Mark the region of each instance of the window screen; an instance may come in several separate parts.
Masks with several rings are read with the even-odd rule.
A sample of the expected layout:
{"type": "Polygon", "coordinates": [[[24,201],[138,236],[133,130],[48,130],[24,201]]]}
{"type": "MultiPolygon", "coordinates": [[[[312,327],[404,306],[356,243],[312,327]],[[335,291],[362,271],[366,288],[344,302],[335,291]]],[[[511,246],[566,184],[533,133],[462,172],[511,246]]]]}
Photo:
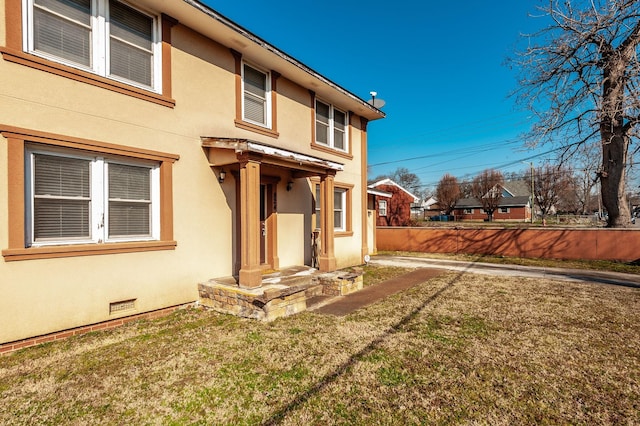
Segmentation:
{"type": "Polygon", "coordinates": [[[328,145],[329,143],[330,109],[330,106],[321,102],[317,101],[316,104],[316,141],[323,144],[328,145]]]}
{"type": "Polygon", "coordinates": [[[346,114],[340,111],[334,109],[334,148],[342,150],[346,149],[345,148],[345,136],[346,118],[346,114]]]}
{"type": "Polygon", "coordinates": [[[267,75],[245,64],[244,69],[244,118],[261,124],[267,124],[267,75]]]}
{"type": "Polygon", "coordinates": [[[135,10],[117,1],[109,1],[110,11],[109,19],[110,41],[110,74],[118,76],[150,86],[152,73],[153,57],[152,47],[153,39],[153,18],[135,10]]]}
{"type": "Polygon", "coordinates": [[[345,189],[334,189],[334,228],[340,230],[344,229],[344,201],[345,189]]]}
{"type": "Polygon", "coordinates": [[[108,167],[109,195],[108,221],[109,237],[140,235],[150,235],[151,184],[150,169],[146,167],[134,166],[110,163],[108,167]]]}
{"type": "Polygon", "coordinates": [[[92,35],[91,24],[91,0],[35,0],[33,12],[34,28],[34,50],[43,52],[86,66],[91,66],[91,39],[92,35]]]}
{"type": "Polygon", "coordinates": [[[36,154],[34,158],[34,177],[33,236],[35,241],[60,238],[90,238],[90,216],[91,193],[90,171],[91,161],[73,158],[36,154]]]}

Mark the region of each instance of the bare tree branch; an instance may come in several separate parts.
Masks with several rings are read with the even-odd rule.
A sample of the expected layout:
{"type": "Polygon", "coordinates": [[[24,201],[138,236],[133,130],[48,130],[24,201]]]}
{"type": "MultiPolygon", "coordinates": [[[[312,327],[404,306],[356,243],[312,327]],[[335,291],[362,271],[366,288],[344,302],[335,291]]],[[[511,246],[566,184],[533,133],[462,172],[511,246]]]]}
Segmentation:
{"type": "Polygon", "coordinates": [[[601,147],[601,162],[598,175],[601,182],[602,201],[608,212],[608,226],[621,227],[630,225],[630,214],[626,200],[625,182],[628,164],[629,144],[636,137],[640,123],[640,62],[638,56],[640,41],[640,0],[551,0],[539,9],[551,24],[527,38],[529,44],[511,63],[521,69],[520,87],[515,95],[520,105],[533,112],[536,120],[526,137],[527,146],[549,144],[565,147],[560,157],[562,161],[578,152],[576,147],[598,141],[601,147]]]}

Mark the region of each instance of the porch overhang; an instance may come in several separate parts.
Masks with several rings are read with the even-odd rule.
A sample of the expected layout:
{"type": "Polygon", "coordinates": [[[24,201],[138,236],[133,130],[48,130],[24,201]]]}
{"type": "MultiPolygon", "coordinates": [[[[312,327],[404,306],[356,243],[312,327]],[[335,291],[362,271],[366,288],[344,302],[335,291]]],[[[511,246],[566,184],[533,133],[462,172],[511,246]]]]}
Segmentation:
{"type": "Polygon", "coordinates": [[[261,164],[292,170],[292,177],[300,178],[330,174],[334,175],[339,171],[344,171],[344,164],[334,162],[305,154],[268,145],[247,139],[215,137],[201,137],[202,147],[206,149],[210,167],[223,167],[238,164],[245,155],[249,155],[260,158],[261,164]]]}
{"type": "MultiPolygon", "coordinates": [[[[336,261],[334,249],[334,215],[325,213],[334,211],[334,179],[339,171],[345,170],[343,164],[306,154],[264,144],[247,139],[214,137],[201,137],[201,142],[211,167],[220,169],[219,176],[223,176],[222,171],[231,171],[235,178],[236,192],[237,225],[239,238],[237,246],[239,258],[238,285],[244,288],[254,288],[262,286],[262,266],[270,264],[263,261],[261,241],[265,229],[261,224],[261,212],[267,213],[261,206],[263,199],[273,200],[273,213],[278,214],[275,205],[275,197],[261,192],[262,180],[276,169],[285,170],[294,179],[299,178],[318,177],[320,193],[321,250],[318,256],[318,265],[321,272],[328,272],[336,270],[336,261]]],[[[278,268],[275,255],[271,267],[278,268]]],[[[277,237],[277,231],[273,231],[273,238],[277,237]]],[[[222,185],[224,178],[218,179],[222,185]]],[[[277,219],[274,223],[277,227],[277,219]]]]}

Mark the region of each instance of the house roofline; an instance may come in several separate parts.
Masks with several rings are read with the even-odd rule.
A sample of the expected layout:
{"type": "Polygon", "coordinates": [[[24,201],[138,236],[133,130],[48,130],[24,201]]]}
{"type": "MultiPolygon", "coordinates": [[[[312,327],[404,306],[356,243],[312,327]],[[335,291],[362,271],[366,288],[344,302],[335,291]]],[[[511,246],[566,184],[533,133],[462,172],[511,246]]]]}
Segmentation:
{"type": "Polygon", "coordinates": [[[368,185],[368,188],[374,188],[380,185],[387,185],[394,186],[398,188],[413,198],[415,203],[419,202],[420,198],[416,196],[391,179],[387,178],[382,180],[381,180],[372,184],[368,185]]]}
{"type": "MultiPolygon", "coordinates": [[[[320,97],[335,102],[337,92],[338,98],[342,98],[342,106],[346,106],[355,113],[369,120],[383,119],[386,114],[363,99],[309,67],[213,9],[207,5],[197,0],[169,0],[161,6],[166,9],[161,11],[175,14],[174,18],[210,38],[251,58],[263,56],[266,51],[267,61],[262,65],[269,66],[287,78],[315,92],[320,97]],[[190,17],[188,11],[180,5],[187,5],[196,10],[208,18],[209,23],[199,21],[197,17],[190,17]],[[242,40],[238,40],[233,34],[240,36],[242,40]]],[[[155,3],[150,0],[140,0],[153,8],[155,3]]]]}

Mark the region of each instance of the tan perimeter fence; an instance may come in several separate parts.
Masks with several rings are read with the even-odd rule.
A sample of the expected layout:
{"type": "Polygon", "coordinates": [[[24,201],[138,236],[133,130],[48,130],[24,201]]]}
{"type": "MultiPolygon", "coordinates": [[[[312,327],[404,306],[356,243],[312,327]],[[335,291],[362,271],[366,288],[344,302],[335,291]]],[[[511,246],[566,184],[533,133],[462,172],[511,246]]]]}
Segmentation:
{"type": "Polygon", "coordinates": [[[529,258],[570,259],[632,261],[640,259],[640,229],[545,229],[541,228],[505,229],[492,228],[484,229],[448,228],[444,229],[397,227],[379,227],[376,234],[377,249],[388,251],[406,251],[430,253],[477,254],[529,258]]]}

